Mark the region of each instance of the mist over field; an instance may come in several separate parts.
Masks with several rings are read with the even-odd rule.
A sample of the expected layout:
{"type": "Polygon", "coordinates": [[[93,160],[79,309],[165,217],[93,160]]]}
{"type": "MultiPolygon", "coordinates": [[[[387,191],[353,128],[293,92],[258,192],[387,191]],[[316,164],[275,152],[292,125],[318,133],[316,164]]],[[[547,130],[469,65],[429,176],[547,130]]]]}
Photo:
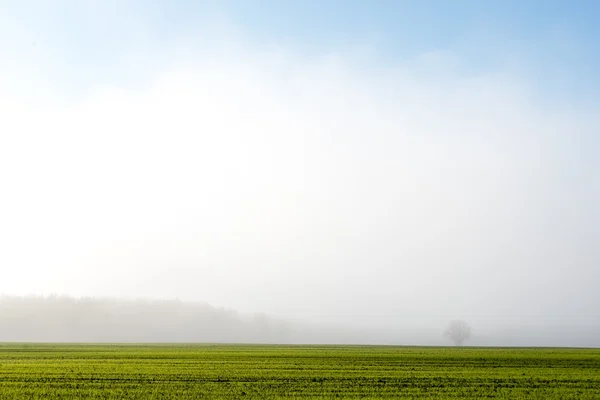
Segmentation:
{"type": "Polygon", "coordinates": [[[579,37],[584,24],[565,11],[559,21],[543,7],[535,35],[507,17],[521,9],[464,14],[442,39],[430,40],[427,29],[450,12],[443,6],[412,13],[388,4],[353,13],[344,5],[323,7],[317,20],[272,4],[265,11],[276,13],[267,25],[255,11],[233,2],[192,7],[181,2],[69,2],[66,8],[39,1],[0,1],[0,294],[0,341],[199,341],[222,342],[448,344],[441,334],[449,320],[463,319],[473,327],[473,336],[466,344],[600,346],[600,134],[600,103],[597,73],[586,68],[600,65],[596,42],[579,37]],[[357,30],[337,34],[328,29],[347,29],[345,20],[356,22],[357,30]],[[384,21],[387,13],[395,20],[370,26],[371,19],[384,21]]]}
{"type": "MultiPolygon", "coordinates": [[[[332,324],[319,324],[275,318],[261,313],[247,314],[199,302],[184,302],[180,300],[155,300],[141,299],[131,300],[108,298],[77,298],[53,295],[48,297],[32,296],[17,297],[13,296],[0,296],[0,342],[135,343],[246,343],[269,344],[363,344],[386,345],[451,345],[442,335],[443,323],[435,329],[408,325],[398,329],[382,328],[367,325],[357,328],[332,324]]],[[[478,346],[543,346],[566,347],[599,347],[600,326],[573,326],[569,327],[553,326],[488,326],[474,330],[472,337],[464,344],[478,346]]]]}

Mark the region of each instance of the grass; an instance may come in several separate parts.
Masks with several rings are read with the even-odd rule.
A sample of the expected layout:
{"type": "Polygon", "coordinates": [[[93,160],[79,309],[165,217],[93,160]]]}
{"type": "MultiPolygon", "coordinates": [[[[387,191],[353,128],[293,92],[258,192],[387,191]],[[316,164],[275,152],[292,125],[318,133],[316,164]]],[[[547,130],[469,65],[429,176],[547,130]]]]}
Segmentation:
{"type": "Polygon", "coordinates": [[[211,398],[266,399],[289,398],[321,399],[336,398],[398,398],[431,399],[482,398],[515,399],[600,399],[600,349],[446,348],[367,346],[279,346],[245,345],[92,345],[0,344],[0,396],[1,400],[20,399],[188,399],[211,398]]]}

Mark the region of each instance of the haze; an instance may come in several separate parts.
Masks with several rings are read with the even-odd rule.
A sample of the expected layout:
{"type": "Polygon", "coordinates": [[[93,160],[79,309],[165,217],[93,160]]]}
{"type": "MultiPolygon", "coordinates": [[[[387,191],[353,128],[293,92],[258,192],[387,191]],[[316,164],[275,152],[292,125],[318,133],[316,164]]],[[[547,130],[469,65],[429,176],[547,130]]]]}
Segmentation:
{"type": "MultiPolygon", "coordinates": [[[[0,1],[0,292],[12,296],[53,294],[124,299],[181,299],[307,325],[376,332],[355,341],[392,342],[397,332],[440,331],[452,319],[461,318],[483,333],[525,327],[539,333],[548,326],[575,331],[600,327],[600,157],[600,116],[598,31],[584,14],[594,15],[595,3],[586,4],[587,12],[538,3],[483,6],[468,2],[454,9],[442,2],[362,5],[339,2],[313,3],[314,9],[257,2],[255,9],[234,1],[191,6],[186,2],[0,1]]],[[[521,342],[547,344],[543,332],[521,342]]],[[[575,345],[565,333],[552,344],[575,345]]],[[[348,342],[341,332],[327,341],[348,342]]],[[[584,343],[600,347],[600,335],[584,343]]]]}

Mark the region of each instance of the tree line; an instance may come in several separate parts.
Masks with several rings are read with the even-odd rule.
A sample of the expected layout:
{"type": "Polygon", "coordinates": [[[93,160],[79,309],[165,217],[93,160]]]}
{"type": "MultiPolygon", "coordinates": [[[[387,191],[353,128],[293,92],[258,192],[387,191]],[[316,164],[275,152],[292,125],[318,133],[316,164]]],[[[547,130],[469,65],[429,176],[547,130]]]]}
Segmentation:
{"type": "Polygon", "coordinates": [[[261,314],[247,315],[231,310],[212,306],[206,303],[185,302],[177,300],[130,300],[91,298],[78,298],[66,296],[0,296],[0,341],[9,342],[212,342],[284,342],[290,329],[284,322],[273,319],[261,314]]]}

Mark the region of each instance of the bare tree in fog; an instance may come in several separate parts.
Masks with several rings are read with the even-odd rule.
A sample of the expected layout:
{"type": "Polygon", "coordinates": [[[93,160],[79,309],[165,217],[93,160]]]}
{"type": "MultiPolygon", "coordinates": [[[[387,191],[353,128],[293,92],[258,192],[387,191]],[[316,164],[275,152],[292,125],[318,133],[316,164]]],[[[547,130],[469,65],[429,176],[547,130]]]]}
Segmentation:
{"type": "Polygon", "coordinates": [[[459,320],[454,320],[449,324],[448,328],[444,331],[444,336],[452,340],[456,346],[461,346],[465,340],[469,339],[471,334],[471,328],[465,321],[459,320]]]}

